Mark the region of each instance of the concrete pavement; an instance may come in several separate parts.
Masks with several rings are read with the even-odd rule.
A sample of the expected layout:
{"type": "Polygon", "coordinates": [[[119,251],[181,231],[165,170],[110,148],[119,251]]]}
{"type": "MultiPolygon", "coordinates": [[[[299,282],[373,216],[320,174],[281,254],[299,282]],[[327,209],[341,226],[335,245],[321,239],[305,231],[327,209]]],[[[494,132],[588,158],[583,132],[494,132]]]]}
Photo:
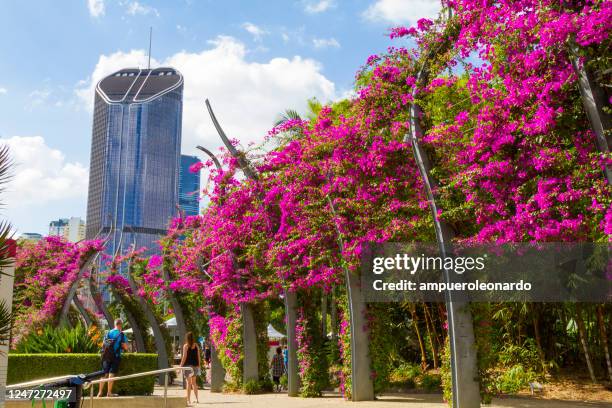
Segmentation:
{"type": "MultiPolygon", "coordinates": [[[[390,394],[379,397],[377,401],[362,402],[354,403],[345,401],[339,394],[327,393],[321,398],[289,398],[285,393],[273,394],[252,395],[211,393],[207,390],[199,392],[200,404],[191,405],[197,408],[313,408],[319,407],[366,408],[448,408],[447,404],[443,402],[441,395],[433,394],[390,394]]],[[[588,402],[547,400],[527,398],[513,398],[511,399],[494,399],[493,404],[482,407],[499,408],[612,408],[610,402],[588,402]]],[[[173,388],[169,391],[169,395],[184,395],[184,391],[179,388],[173,388]]],[[[155,390],[157,395],[159,390],[155,390]]]]}

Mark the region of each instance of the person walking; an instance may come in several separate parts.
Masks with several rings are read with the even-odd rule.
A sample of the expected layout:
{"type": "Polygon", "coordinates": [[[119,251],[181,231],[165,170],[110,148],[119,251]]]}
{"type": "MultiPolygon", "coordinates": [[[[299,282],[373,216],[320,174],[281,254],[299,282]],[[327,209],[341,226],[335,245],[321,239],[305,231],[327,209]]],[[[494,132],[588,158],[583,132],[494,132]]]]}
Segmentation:
{"type": "Polygon", "coordinates": [[[273,357],[271,361],[272,376],[274,384],[274,392],[278,392],[282,391],[280,381],[281,376],[285,373],[285,366],[281,347],[277,347],[276,352],[273,357]]]}
{"type": "Polygon", "coordinates": [[[193,370],[188,375],[186,380],[187,382],[186,388],[188,405],[191,405],[191,390],[193,390],[195,395],[196,403],[199,403],[198,392],[197,377],[201,375],[201,369],[200,364],[201,358],[200,353],[200,349],[194,339],[193,332],[187,332],[185,338],[185,342],[182,350],[181,367],[191,367],[193,370]]]}
{"type": "MultiPolygon", "coordinates": [[[[127,339],[122,330],[122,319],[115,319],[115,328],[107,333],[104,339],[102,351],[102,370],[105,372],[103,378],[111,378],[115,377],[119,370],[121,359],[121,353],[128,350],[127,339]]],[[[118,396],[112,393],[112,390],[114,381],[108,381],[107,396],[111,397],[118,396]]],[[[104,383],[100,383],[99,388],[98,397],[103,397],[104,383]]]]}

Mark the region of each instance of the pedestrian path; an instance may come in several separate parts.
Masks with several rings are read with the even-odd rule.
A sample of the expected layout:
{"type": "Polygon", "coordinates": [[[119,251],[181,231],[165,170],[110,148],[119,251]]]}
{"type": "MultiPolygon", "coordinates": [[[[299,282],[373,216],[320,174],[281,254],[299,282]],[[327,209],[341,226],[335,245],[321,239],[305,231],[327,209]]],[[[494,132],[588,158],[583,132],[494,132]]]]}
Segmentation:
{"type": "MultiPolygon", "coordinates": [[[[200,403],[191,405],[195,408],[283,408],[288,407],[297,408],[336,407],[348,408],[352,407],[359,408],[448,408],[447,404],[443,402],[441,395],[433,394],[392,394],[380,396],[377,401],[371,401],[354,403],[346,401],[337,393],[327,393],[321,398],[289,398],[286,393],[253,395],[212,393],[208,390],[200,391],[200,403]]],[[[545,400],[526,398],[515,398],[511,399],[494,399],[493,404],[483,407],[498,408],[610,408],[610,404],[608,403],[545,400]]],[[[184,395],[184,391],[179,387],[169,389],[169,395],[184,395]]],[[[155,394],[163,393],[162,388],[156,388],[155,394]]]]}

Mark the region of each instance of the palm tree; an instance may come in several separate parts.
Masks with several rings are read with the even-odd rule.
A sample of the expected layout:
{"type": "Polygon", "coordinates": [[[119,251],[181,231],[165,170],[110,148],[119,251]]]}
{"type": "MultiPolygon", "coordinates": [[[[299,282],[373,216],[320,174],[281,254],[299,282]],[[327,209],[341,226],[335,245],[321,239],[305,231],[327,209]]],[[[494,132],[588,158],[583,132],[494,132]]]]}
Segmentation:
{"type": "MultiPolygon", "coordinates": [[[[275,121],[274,126],[277,127],[291,121],[297,120],[301,121],[304,120],[300,114],[295,109],[287,109],[279,115],[277,120],[275,121]]],[[[298,127],[285,131],[282,136],[279,134],[278,143],[281,146],[293,140],[300,139],[302,136],[302,129],[298,127]]],[[[308,107],[306,114],[306,120],[311,121],[317,117],[322,107],[322,105],[317,98],[312,98],[307,101],[308,107]]]]}
{"type": "MultiPolygon", "coordinates": [[[[0,274],[7,275],[3,270],[10,265],[11,261],[8,256],[9,252],[10,239],[12,236],[12,225],[6,220],[0,221],[0,274]]],[[[10,170],[12,166],[12,161],[9,154],[8,146],[4,146],[0,147],[0,194],[5,191],[5,186],[12,177],[10,170]]],[[[0,207],[3,205],[0,201],[0,207]]]]}
{"type": "MultiPolygon", "coordinates": [[[[12,316],[7,305],[3,300],[0,304],[0,346],[6,346],[10,340],[11,331],[12,325],[12,316]]],[[[0,350],[0,355],[4,353],[0,350]]]]}
{"type": "MultiPolygon", "coordinates": [[[[9,245],[11,245],[10,239],[12,235],[12,227],[9,222],[4,220],[0,222],[0,275],[8,275],[4,270],[10,265],[12,261],[9,256],[9,245]]],[[[12,318],[9,307],[3,300],[0,304],[0,345],[5,345],[9,342],[12,323],[12,318]]],[[[10,170],[12,163],[7,145],[0,147],[0,193],[4,192],[4,187],[11,178],[10,170]]],[[[0,280],[3,278],[0,276],[0,280]]]]}

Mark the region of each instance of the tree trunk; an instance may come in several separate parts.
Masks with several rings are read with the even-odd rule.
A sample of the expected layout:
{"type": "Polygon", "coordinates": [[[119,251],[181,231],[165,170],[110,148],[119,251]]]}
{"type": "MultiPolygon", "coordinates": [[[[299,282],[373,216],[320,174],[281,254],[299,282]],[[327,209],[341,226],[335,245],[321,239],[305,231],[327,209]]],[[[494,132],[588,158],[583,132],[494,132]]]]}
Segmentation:
{"type": "Polygon", "coordinates": [[[424,317],[425,321],[431,348],[433,360],[433,368],[436,369],[438,368],[438,357],[436,345],[437,337],[433,323],[426,303],[423,303],[424,317]]]}
{"type": "Polygon", "coordinates": [[[424,342],[420,333],[418,322],[418,317],[415,304],[411,304],[410,309],[412,318],[412,322],[414,327],[417,338],[421,356],[421,367],[424,372],[428,365],[424,342]]]}
{"type": "Polygon", "coordinates": [[[609,379],[612,384],[612,363],[609,350],[607,333],[605,325],[603,305],[597,305],[596,309],[598,325],[599,327],[600,340],[602,344],[609,378],[609,379]]]}
{"type": "Polygon", "coordinates": [[[576,303],[576,321],[578,329],[580,340],[582,346],[590,377],[593,383],[597,383],[595,374],[588,345],[587,333],[582,315],[582,306],[580,303],[576,303]]]}
{"type": "Polygon", "coordinates": [[[538,353],[540,361],[541,366],[544,373],[547,372],[544,352],[542,346],[540,330],[539,325],[539,310],[535,305],[532,310],[533,318],[533,323],[536,346],[538,353]]]}

